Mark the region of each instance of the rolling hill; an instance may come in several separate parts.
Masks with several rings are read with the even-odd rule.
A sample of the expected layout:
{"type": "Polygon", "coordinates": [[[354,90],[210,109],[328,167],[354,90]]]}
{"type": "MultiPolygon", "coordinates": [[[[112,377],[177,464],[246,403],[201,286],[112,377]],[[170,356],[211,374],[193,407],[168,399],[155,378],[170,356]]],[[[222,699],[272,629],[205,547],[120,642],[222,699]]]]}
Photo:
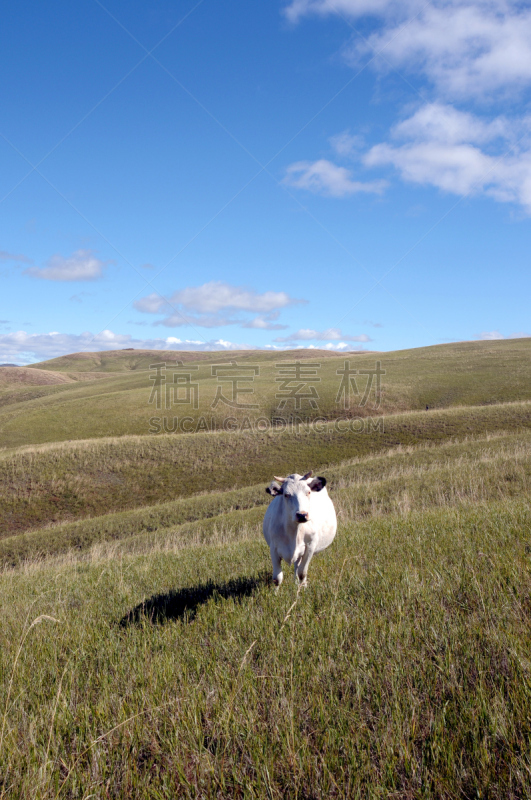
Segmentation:
{"type": "Polygon", "coordinates": [[[185,427],[189,430],[206,429],[222,427],[225,419],[247,420],[266,419],[363,417],[430,408],[439,409],[470,405],[492,404],[531,399],[531,339],[516,340],[462,343],[381,354],[313,355],[318,351],[238,354],[207,354],[188,372],[190,382],[197,386],[198,404],[175,401],[186,400],[185,390],[179,396],[173,389],[173,379],[186,373],[186,363],[181,371],[174,363],[186,354],[173,352],[164,373],[165,382],[159,394],[160,409],[155,401],[150,403],[155,375],[149,364],[164,363],[160,352],[132,356],[130,352],[122,351],[101,355],[102,365],[95,364],[91,354],[84,354],[87,371],[69,371],[80,364],[79,354],[36,365],[32,369],[67,375],[66,383],[43,386],[29,386],[18,383],[0,385],[0,448],[47,442],[129,435],[142,435],[165,430],[182,433],[183,429],[173,419],[192,418],[185,427]],[[291,399],[281,411],[283,369],[297,360],[314,374],[291,380],[291,386],[301,383],[313,388],[317,397],[314,407],[304,398],[298,411],[291,399]],[[345,410],[345,394],[340,392],[345,361],[349,361],[352,370],[374,370],[378,361],[385,373],[378,399],[374,382],[364,406],[363,395],[372,378],[367,375],[354,374],[348,406],[345,410]],[[242,368],[233,373],[241,377],[236,389],[252,389],[252,394],[235,395],[236,399],[256,408],[236,407],[215,400],[219,389],[229,401],[234,386],[221,370],[214,374],[216,364],[227,364],[235,360],[242,368]]]}
{"type": "MultiPolygon", "coordinates": [[[[165,361],[168,365],[179,362],[190,363],[220,363],[229,362],[233,359],[258,361],[270,360],[272,356],[271,352],[254,350],[244,351],[180,351],[144,350],[128,348],[120,350],[100,352],[83,352],[59,357],[32,365],[33,368],[55,371],[94,372],[123,372],[149,369],[151,364],[165,361]]],[[[276,354],[275,358],[281,357],[281,360],[325,358],[332,357],[336,354],[327,350],[313,349],[287,350],[276,354]]]]}
{"type": "Polygon", "coordinates": [[[193,355],[180,371],[169,358],[164,376],[169,385],[189,367],[198,391],[198,405],[148,403],[153,386],[149,366],[168,354],[125,351],[67,356],[10,373],[0,385],[0,576],[0,799],[19,800],[96,796],[148,798],[501,797],[530,797],[531,643],[531,339],[453,344],[384,354],[244,353],[193,355]],[[325,476],[340,520],[335,542],[312,561],[307,591],[286,580],[278,595],[270,587],[270,555],[259,530],[268,498],[263,489],[274,474],[311,469],[325,476]],[[226,358],[253,369],[252,396],[256,409],[213,406],[220,389],[227,398],[231,388],[212,369],[226,358]],[[287,364],[302,360],[320,378],[301,409],[279,407],[287,364]],[[191,431],[149,433],[150,420],[186,414],[191,431]],[[339,389],[346,359],[356,368],[348,408],[339,389]],[[373,385],[362,402],[377,359],[384,371],[379,399],[373,385]],[[215,424],[205,430],[198,424],[203,417],[215,424]]]}

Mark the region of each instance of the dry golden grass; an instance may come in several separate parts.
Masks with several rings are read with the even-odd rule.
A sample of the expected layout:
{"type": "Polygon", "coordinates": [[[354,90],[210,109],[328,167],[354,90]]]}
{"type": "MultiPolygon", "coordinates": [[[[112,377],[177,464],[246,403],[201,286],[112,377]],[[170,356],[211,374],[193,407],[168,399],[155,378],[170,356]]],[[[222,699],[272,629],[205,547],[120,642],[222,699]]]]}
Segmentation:
{"type": "Polygon", "coordinates": [[[517,431],[531,427],[531,402],[394,415],[367,425],[359,432],[357,428],[345,430],[334,423],[261,433],[224,433],[111,438],[26,448],[17,451],[7,450],[0,454],[0,538],[47,524],[96,516],[191,496],[199,492],[235,489],[269,480],[278,470],[290,472],[328,466],[350,458],[384,451],[391,447],[429,442],[443,442],[448,438],[482,434],[499,429],[517,431]]]}
{"type": "Polygon", "coordinates": [[[531,684],[531,402],[516,402],[386,417],[384,430],[347,436],[330,425],[285,433],[126,437],[5,449],[0,455],[1,525],[49,526],[0,541],[0,785],[0,800],[86,800],[90,798],[308,800],[327,798],[496,798],[530,798],[531,684]],[[259,529],[268,499],[263,490],[274,472],[323,468],[340,518],[333,545],[312,561],[309,588],[303,592],[288,580],[277,595],[269,584],[270,558],[259,529]],[[50,524],[61,513],[52,491],[75,521],[50,524]]]}
{"type": "Polygon", "coordinates": [[[21,367],[0,367],[0,384],[9,385],[26,385],[31,386],[65,384],[72,383],[74,379],[65,373],[54,371],[40,369],[21,367]]]}
{"type": "MultiPolygon", "coordinates": [[[[470,437],[437,445],[424,443],[415,447],[398,447],[380,454],[346,461],[323,470],[340,519],[344,522],[392,514],[402,515],[431,508],[449,508],[498,501],[529,494],[531,489],[531,430],[520,433],[470,437]]],[[[0,540],[0,564],[17,564],[26,560],[74,550],[81,559],[92,548],[119,547],[122,552],[149,552],[151,548],[182,547],[208,543],[222,535],[226,541],[238,540],[247,535],[259,536],[264,509],[270,498],[264,493],[266,482],[232,491],[213,492],[124,512],[113,513],[71,523],[53,525],[0,540]]]]}
{"type": "Polygon", "coordinates": [[[319,396],[318,409],[303,403],[299,417],[331,419],[401,413],[409,410],[438,409],[531,400],[531,339],[491,342],[473,342],[378,354],[322,354],[315,351],[272,353],[205,354],[205,358],[197,360],[198,370],[193,373],[199,392],[198,408],[174,403],[171,392],[166,397],[167,407],[160,409],[149,403],[152,387],[148,365],[167,359],[166,388],[172,383],[175,361],[182,354],[138,354],[134,353],[98,354],[101,363],[94,365],[84,353],[82,364],[66,357],[60,371],[76,380],[66,384],[49,386],[0,385],[0,446],[12,447],[49,441],[76,440],[123,435],[146,435],[155,430],[182,431],[173,418],[192,417],[192,427],[212,422],[220,428],[228,417],[273,419],[297,415],[292,401],[281,411],[279,407],[279,364],[305,359],[319,364],[316,387],[319,396]],[[258,409],[235,409],[221,403],[213,407],[217,390],[221,385],[212,373],[212,364],[236,359],[244,366],[255,366],[259,373],[252,385],[255,395],[238,397],[258,403],[258,409]],[[367,376],[357,376],[357,393],[353,391],[346,408],[339,392],[341,380],[338,370],[343,369],[345,360],[349,360],[352,368],[373,369],[377,359],[385,372],[379,404],[373,387],[365,404],[362,397],[368,382],[367,376]],[[85,381],[78,380],[83,371],[90,377],[85,381]]]}
{"type": "Polygon", "coordinates": [[[109,550],[82,562],[67,559],[4,573],[0,579],[0,600],[3,610],[0,655],[0,796],[4,800],[61,800],[65,798],[256,798],[453,798],[461,797],[524,798],[531,794],[528,745],[531,732],[529,535],[531,507],[524,497],[506,501],[385,516],[341,524],[335,544],[312,562],[309,588],[302,593],[288,580],[277,595],[267,583],[269,552],[260,539],[132,554],[109,550]]]}

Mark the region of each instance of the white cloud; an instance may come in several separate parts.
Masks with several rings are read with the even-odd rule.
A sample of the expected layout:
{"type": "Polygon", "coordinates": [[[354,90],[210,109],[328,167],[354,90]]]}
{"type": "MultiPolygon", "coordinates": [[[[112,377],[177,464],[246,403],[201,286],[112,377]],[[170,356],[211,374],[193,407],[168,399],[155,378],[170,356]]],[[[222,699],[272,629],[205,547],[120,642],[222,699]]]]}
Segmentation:
{"type": "Polygon", "coordinates": [[[467,145],[444,145],[437,143],[419,142],[397,148],[386,144],[379,144],[372,148],[364,159],[367,166],[393,165],[399,170],[403,179],[407,181],[422,184],[430,184],[444,190],[463,195],[482,189],[494,176],[492,172],[495,165],[493,160],[474,147],[467,145]]]}
{"type": "Polygon", "coordinates": [[[337,343],[329,343],[325,345],[325,349],[332,350],[340,350],[338,351],[344,350],[349,348],[349,347],[348,343],[344,342],[341,342],[337,343]]]}
{"type": "Polygon", "coordinates": [[[259,330],[280,330],[285,329],[289,326],[273,322],[279,316],[278,312],[272,312],[271,314],[258,316],[242,324],[242,328],[247,328],[259,330]]]}
{"type": "Polygon", "coordinates": [[[227,309],[241,310],[257,312],[270,312],[301,301],[292,300],[285,292],[268,291],[260,294],[243,287],[233,286],[221,281],[212,281],[199,287],[190,287],[177,291],[172,295],[171,302],[201,313],[211,313],[227,309]]]}
{"type": "MultiPolygon", "coordinates": [[[[308,345],[298,345],[294,347],[295,350],[299,350],[303,349],[314,350],[321,349],[337,351],[343,351],[347,350],[352,351],[353,349],[349,344],[345,342],[334,343],[330,342],[325,345],[316,345],[312,344],[308,345]]],[[[355,352],[359,352],[362,348],[356,348],[355,352]]]]}
{"type": "Polygon", "coordinates": [[[450,105],[439,102],[427,103],[419,109],[409,118],[402,121],[394,126],[393,133],[394,138],[416,139],[420,138],[429,141],[445,144],[452,144],[469,143],[480,144],[499,139],[510,140],[516,132],[514,122],[510,123],[505,117],[497,117],[491,120],[485,120],[471,113],[459,110],[450,105]]]}
{"type": "Polygon", "coordinates": [[[490,340],[514,339],[523,338],[531,338],[531,334],[526,333],[522,332],[513,333],[507,336],[501,333],[497,330],[487,332],[482,332],[478,338],[485,341],[490,340]]]}
{"type": "Polygon", "coordinates": [[[456,98],[484,96],[488,100],[493,94],[520,90],[529,84],[531,77],[531,9],[513,0],[441,0],[425,5],[416,18],[404,25],[406,15],[399,21],[387,19],[383,29],[370,36],[367,49],[372,53],[383,50],[386,61],[403,69],[423,71],[443,96],[456,98]]]}
{"type": "Polygon", "coordinates": [[[133,303],[134,307],[139,311],[145,313],[159,313],[168,307],[168,303],[163,297],[156,293],[152,293],[133,303]]]}
{"type": "Polygon", "coordinates": [[[309,14],[329,15],[335,13],[353,18],[372,16],[378,28],[361,44],[357,43],[350,53],[350,59],[382,53],[373,63],[381,68],[397,67],[413,72],[423,72],[445,97],[492,97],[492,93],[519,90],[531,82],[531,8],[517,0],[437,0],[427,3],[422,0],[397,1],[387,0],[292,0],[285,10],[286,17],[294,22],[309,14]]]}
{"type": "Polygon", "coordinates": [[[294,187],[333,197],[343,197],[361,192],[380,193],[385,189],[387,182],[380,180],[365,183],[353,180],[351,171],[344,167],[339,166],[325,159],[321,159],[314,162],[303,161],[294,163],[287,168],[283,182],[294,187]]]}
{"type": "Polygon", "coordinates": [[[334,150],[338,155],[343,157],[352,155],[362,148],[364,145],[364,138],[359,135],[352,135],[347,131],[345,131],[329,138],[329,142],[334,150]]]}
{"type": "Polygon", "coordinates": [[[167,300],[154,292],[133,304],[139,312],[164,315],[163,319],[154,324],[175,327],[189,325],[210,328],[228,325],[240,325],[249,328],[273,330],[285,327],[271,323],[278,318],[279,310],[295,304],[305,303],[307,301],[291,298],[286,292],[268,291],[261,294],[244,287],[231,285],[221,281],[212,281],[201,286],[184,288],[173,293],[167,300]],[[250,312],[259,314],[256,318],[249,320],[242,316],[250,312]]]}
{"type": "MultiPolygon", "coordinates": [[[[411,0],[292,0],[285,9],[286,16],[295,23],[307,15],[342,15],[354,20],[362,17],[366,36],[355,37],[355,44],[347,52],[347,60],[358,63],[361,57],[371,59],[372,65],[386,71],[396,68],[402,74],[411,73],[421,81],[423,93],[431,93],[437,100],[426,103],[411,116],[391,128],[389,140],[373,146],[361,159],[365,167],[395,167],[404,181],[433,186],[460,195],[484,193],[498,201],[519,203],[531,214],[531,121],[528,115],[515,116],[514,100],[531,87],[531,6],[518,0],[411,0]],[[481,116],[455,107],[455,103],[474,103],[483,110],[481,116]],[[510,116],[500,115],[499,110],[501,101],[509,101],[510,116]],[[496,114],[486,112],[490,105],[496,109],[496,114]]],[[[296,163],[298,186],[341,198],[357,190],[349,169],[323,161],[296,163]]],[[[329,140],[339,157],[356,157],[360,145],[349,132],[343,132],[329,140]]]]}
{"type": "Polygon", "coordinates": [[[318,340],[319,341],[325,341],[329,339],[334,341],[343,340],[350,342],[367,342],[372,341],[370,337],[365,334],[354,336],[344,334],[339,328],[329,328],[322,332],[312,329],[300,329],[292,334],[285,337],[277,337],[274,342],[288,342],[318,340]]]}
{"type": "Polygon", "coordinates": [[[514,202],[523,205],[531,214],[531,151],[527,135],[522,136],[522,131],[531,133],[530,119],[510,121],[503,117],[487,120],[439,103],[424,105],[411,117],[394,126],[391,132],[391,141],[375,145],[362,157],[366,167],[394,166],[404,180],[415,183],[435,186],[443,190],[459,195],[484,193],[502,202],[514,202]],[[521,135],[521,143],[513,144],[515,134],[521,135]]]}
{"type": "Polygon", "coordinates": [[[102,277],[104,268],[109,262],[102,261],[95,256],[93,251],[81,249],[76,251],[70,256],[65,258],[60,254],[55,254],[47,261],[47,265],[43,268],[33,267],[26,269],[23,273],[36,278],[55,281],[91,281],[102,277]]]}
{"type": "MultiPolygon", "coordinates": [[[[312,14],[324,16],[334,12],[351,16],[374,15],[380,14],[397,5],[389,0],[293,0],[284,10],[286,17],[293,22],[297,22],[301,17],[312,14]]],[[[403,0],[402,5],[406,7],[414,5],[403,0]]]]}
{"type": "Polygon", "coordinates": [[[495,330],[495,331],[486,332],[482,332],[479,337],[482,340],[497,340],[506,338],[500,332],[495,330]]]}
{"type": "Polygon", "coordinates": [[[182,311],[176,308],[175,312],[153,323],[156,326],[163,326],[173,328],[187,326],[194,327],[213,328],[241,324],[240,319],[220,314],[208,315],[194,315],[187,311],[182,311]]]}
{"type": "Polygon", "coordinates": [[[33,334],[22,331],[6,334],[0,334],[0,362],[31,363],[77,352],[93,352],[122,349],[132,347],[136,349],[209,351],[226,350],[255,349],[252,345],[232,342],[219,339],[204,341],[186,339],[182,340],[174,337],[147,339],[136,339],[128,334],[116,334],[108,329],[95,335],[89,332],[78,334],[68,334],[56,332],[33,334]]]}

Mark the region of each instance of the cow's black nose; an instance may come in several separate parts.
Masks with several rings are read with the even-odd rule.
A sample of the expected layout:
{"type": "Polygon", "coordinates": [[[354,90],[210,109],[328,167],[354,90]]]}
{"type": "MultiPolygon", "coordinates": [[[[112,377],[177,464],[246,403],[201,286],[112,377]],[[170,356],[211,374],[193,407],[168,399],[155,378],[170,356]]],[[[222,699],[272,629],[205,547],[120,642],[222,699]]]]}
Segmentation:
{"type": "Polygon", "coordinates": [[[308,521],[309,515],[308,513],[298,513],[296,514],[298,522],[302,522],[301,523],[308,521]]]}

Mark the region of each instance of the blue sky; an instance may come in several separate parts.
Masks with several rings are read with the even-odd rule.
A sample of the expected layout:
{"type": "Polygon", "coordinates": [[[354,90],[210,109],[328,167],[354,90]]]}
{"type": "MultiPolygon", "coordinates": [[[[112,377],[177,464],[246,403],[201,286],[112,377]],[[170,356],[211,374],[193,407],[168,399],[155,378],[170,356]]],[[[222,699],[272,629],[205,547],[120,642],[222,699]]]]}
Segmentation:
{"type": "Polygon", "coordinates": [[[198,349],[321,347],[337,350],[390,350],[465,340],[531,335],[529,314],[531,206],[531,10],[527,4],[505,0],[301,0],[271,3],[115,0],[21,1],[6,10],[0,56],[4,85],[0,131],[0,362],[29,363],[72,352],[123,348],[198,349]]]}

